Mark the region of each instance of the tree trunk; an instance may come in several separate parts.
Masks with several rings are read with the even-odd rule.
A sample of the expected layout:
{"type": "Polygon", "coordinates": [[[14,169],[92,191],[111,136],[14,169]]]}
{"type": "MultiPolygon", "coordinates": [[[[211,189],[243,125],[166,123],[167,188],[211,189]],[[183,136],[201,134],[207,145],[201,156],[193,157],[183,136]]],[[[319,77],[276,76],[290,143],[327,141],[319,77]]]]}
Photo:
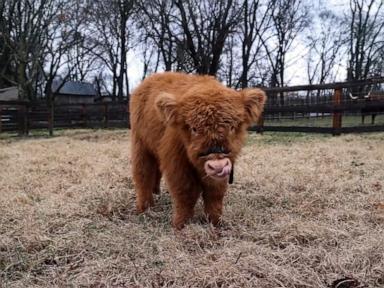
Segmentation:
{"type": "MultiPolygon", "coordinates": [[[[124,77],[126,73],[126,26],[127,18],[125,14],[124,7],[120,7],[121,18],[120,21],[120,35],[121,39],[120,58],[120,70],[118,78],[118,100],[121,101],[123,100],[124,92],[124,77]]],[[[121,4],[119,5],[123,5],[125,4],[121,4]]]]}

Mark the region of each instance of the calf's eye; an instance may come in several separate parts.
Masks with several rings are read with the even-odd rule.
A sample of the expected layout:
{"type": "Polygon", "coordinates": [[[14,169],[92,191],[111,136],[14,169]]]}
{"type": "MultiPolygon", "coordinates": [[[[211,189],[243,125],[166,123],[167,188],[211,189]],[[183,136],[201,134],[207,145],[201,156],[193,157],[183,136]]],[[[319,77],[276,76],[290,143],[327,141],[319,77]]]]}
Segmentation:
{"type": "Polygon", "coordinates": [[[197,129],[193,127],[191,127],[191,131],[193,135],[196,135],[197,133],[197,129]]]}

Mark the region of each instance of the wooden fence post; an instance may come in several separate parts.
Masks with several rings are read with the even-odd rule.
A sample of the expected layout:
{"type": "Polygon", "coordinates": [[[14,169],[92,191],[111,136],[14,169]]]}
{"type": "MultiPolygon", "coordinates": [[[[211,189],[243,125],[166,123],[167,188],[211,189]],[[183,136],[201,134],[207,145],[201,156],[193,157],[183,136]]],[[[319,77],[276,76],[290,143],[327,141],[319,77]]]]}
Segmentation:
{"type": "Polygon", "coordinates": [[[264,114],[262,113],[259,118],[257,122],[257,133],[263,134],[264,130],[263,132],[264,122],[264,114]]]}
{"type": "Polygon", "coordinates": [[[25,135],[25,109],[25,105],[24,103],[20,103],[18,107],[18,113],[19,131],[19,135],[25,135]]]}
{"type": "Polygon", "coordinates": [[[24,131],[26,135],[29,135],[29,103],[25,105],[24,116],[24,131]]]}
{"type": "Polygon", "coordinates": [[[108,115],[108,111],[109,111],[108,107],[108,103],[106,101],[104,104],[104,128],[108,128],[108,121],[109,123],[108,115]]]}
{"type": "Polygon", "coordinates": [[[82,109],[82,115],[83,121],[83,125],[86,129],[87,125],[87,121],[86,112],[86,107],[84,103],[82,105],[81,103],[82,109]]]}
{"type": "MultiPolygon", "coordinates": [[[[333,114],[333,135],[336,136],[341,134],[342,120],[342,113],[339,111],[334,111],[333,114]]],[[[343,88],[337,88],[334,90],[333,99],[333,108],[339,108],[341,103],[342,89],[343,88]]]]}
{"type": "Polygon", "coordinates": [[[51,100],[50,102],[49,100],[48,113],[48,122],[49,136],[53,136],[54,122],[54,107],[53,100],[51,100]]]}

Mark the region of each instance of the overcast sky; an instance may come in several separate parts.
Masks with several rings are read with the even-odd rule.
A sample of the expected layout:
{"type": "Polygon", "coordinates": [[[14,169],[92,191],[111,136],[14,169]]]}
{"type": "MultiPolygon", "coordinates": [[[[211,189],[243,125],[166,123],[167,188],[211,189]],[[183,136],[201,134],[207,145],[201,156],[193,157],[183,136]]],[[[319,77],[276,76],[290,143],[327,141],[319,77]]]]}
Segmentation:
{"type": "MultiPolygon", "coordinates": [[[[293,86],[291,85],[307,84],[308,82],[306,72],[306,55],[308,51],[308,47],[304,42],[302,35],[301,38],[297,38],[295,42],[287,56],[287,61],[288,65],[285,76],[287,80],[288,85],[293,86]]],[[[140,83],[142,75],[143,65],[142,66],[140,51],[131,51],[128,55],[128,71],[130,82],[131,91],[140,83]]],[[[349,0],[316,0],[312,1],[313,6],[310,8],[317,12],[320,5],[324,5],[338,14],[341,15],[349,9],[349,0]]],[[[344,59],[338,68],[340,72],[338,74],[337,81],[344,81],[346,77],[346,59],[344,59]]]]}
{"type": "MultiPolygon", "coordinates": [[[[308,84],[305,67],[306,67],[308,48],[301,36],[301,39],[299,38],[288,54],[287,59],[288,66],[286,72],[286,77],[287,81],[290,86],[304,84],[308,84]]],[[[313,9],[318,12],[319,5],[323,5],[327,7],[334,12],[340,16],[346,13],[349,8],[349,0],[328,0],[330,1],[322,0],[313,1],[313,9]]],[[[346,67],[347,61],[346,56],[336,68],[338,72],[336,81],[345,81],[346,77],[346,67]]],[[[316,33],[315,29],[312,33],[316,33]]],[[[302,34],[305,35],[306,33],[302,34]]]]}

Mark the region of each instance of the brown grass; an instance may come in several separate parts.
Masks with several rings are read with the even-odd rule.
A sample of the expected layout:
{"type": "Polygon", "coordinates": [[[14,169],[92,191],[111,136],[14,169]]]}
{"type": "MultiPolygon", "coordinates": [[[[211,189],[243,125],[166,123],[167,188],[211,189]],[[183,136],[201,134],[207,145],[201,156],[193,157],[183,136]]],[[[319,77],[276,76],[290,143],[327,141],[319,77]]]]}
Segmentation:
{"type": "Polygon", "coordinates": [[[236,167],[235,184],[231,186],[226,202],[223,227],[216,229],[203,222],[201,204],[196,210],[196,218],[181,232],[174,232],[170,225],[171,202],[164,186],[154,209],[144,215],[137,216],[134,212],[134,193],[130,176],[129,149],[129,132],[123,130],[111,131],[67,131],[52,139],[0,139],[0,287],[272,287],[331,287],[335,280],[347,277],[355,279],[355,287],[384,287],[384,134],[333,137],[292,137],[270,135],[252,135],[236,167]]]}

